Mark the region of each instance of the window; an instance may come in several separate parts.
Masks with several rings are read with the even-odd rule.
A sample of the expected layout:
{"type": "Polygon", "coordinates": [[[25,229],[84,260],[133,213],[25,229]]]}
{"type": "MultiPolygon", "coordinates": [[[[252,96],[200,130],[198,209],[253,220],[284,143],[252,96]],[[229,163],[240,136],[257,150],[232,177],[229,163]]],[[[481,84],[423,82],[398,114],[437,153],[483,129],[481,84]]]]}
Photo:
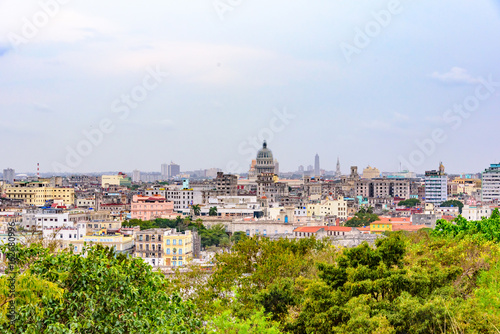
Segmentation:
{"type": "Polygon", "coordinates": [[[146,237],[145,241],[149,241],[149,235],[146,235],[146,237]]]}
{"type": "Polygon", "coordinates": [[[152,246],[152,251],[155,251],[155,245],[154,244],[150,245],[152,246]]]}
{"type": "Polygon", "coordinates": [[[143,250],[143,244],[139,244],[139,250],[143,250]]]}
{"type": "Polygon", "coordinates": [[[170,253],[170,248],[167,248],[166,250],[166,254],[169,255],[170,253]]]}
{"type": "Polygon", "coordinates": [[[176,266],[176,261],[172,261],[172,266],[176,266]]]}
{"type": "Polygon", "coordinates": [[[166,242],[167,245],[170,245],[170,239],[167,239],[166,242]]]}
{"type": "Polygon", "coordinates": [[[146,244],[146,250],[149,250],[149,244],[146,244]]]}
{"type": "Polygon", "coordinates": [[[179,245],[182,245],[182,239],[179,239],[179,245]]]}
{"type": "Polygon", "coordinates": [[[176,239],[173,239],[172,242],[173,245],[176,245],[176,239]]]}
{"type": "Polygon", "coordinates": [[[178,266],[182,266],[182,261],[178,261],[178,266]]]}
{"type": "Polygon", "coordinates": [[[143,241],[143,235],[139,235],[139,241],[143,241]]]}
{"type": "Polygon", "coordinates": [[[179,249],[178,254],[182,255],[180,254],[182,254],[182,249],[179,249]]]}

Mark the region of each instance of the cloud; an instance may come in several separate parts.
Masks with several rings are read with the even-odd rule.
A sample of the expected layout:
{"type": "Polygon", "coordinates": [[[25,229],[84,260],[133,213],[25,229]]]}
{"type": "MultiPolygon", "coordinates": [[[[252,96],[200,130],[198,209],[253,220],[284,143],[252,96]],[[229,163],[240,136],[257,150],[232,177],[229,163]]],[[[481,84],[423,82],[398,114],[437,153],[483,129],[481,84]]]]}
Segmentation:
{"type": "Polygon", "coordinates": [[[451,70],[445,73],[433,72],[431,77],[445,83],[456,83],[473,84],[480,83],[479,78],[474,77],[466,72],[468,70],[458,67],[452,67],[451,70]]]}

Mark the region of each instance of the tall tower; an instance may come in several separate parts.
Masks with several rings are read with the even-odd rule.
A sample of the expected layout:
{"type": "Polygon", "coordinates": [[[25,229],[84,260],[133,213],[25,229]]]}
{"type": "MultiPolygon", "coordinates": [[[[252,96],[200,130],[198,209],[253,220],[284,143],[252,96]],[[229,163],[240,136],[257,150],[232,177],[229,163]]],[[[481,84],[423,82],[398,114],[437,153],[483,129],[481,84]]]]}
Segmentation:
{"type": "Polygon", "coordinates": [[[336,178],[340,178],[341,176],[340,163],[339,158],[339,156],[337,160],[336,171],[335,176],[336,178]]]}
{"type": "Polygon", "coordinates": [[[315,176],[320,176],[320,165],[319,156],[320,155],[316,154],[315,159],[314,170],[315,176]]]}

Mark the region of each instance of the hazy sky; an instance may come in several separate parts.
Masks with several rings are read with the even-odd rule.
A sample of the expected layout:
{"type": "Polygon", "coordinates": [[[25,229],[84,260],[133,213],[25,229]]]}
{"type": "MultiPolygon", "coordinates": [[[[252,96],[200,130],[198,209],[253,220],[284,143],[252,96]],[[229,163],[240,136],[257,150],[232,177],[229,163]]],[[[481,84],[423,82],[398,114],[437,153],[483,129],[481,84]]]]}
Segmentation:
{"type": "Polygon", "coordinates": [[[384,171],[396,171],[401,164],[418,172],[436,168],[441,160],[450,172],[474,172],[500,161],[499,137],[500,111],[500,0],[387,1],[363,0],[274,1],[252,0],[131,1],[55,0],[26,1],[0,0],[0,101],[1,123],[0,168],[13,167],[18,172],[34,171],[38,161],[42,171],[160,170],[160,163],[175,161],[183,170],[216,167],[229,171],[245,171],[262,140],[266,138],[283,171],[297,170],[298,165],[313,165],[316,152],[320,155],[322,169],[334,170],[338,155],[345,174],[352,164],[364,169],[368,164],[384,171]]]}

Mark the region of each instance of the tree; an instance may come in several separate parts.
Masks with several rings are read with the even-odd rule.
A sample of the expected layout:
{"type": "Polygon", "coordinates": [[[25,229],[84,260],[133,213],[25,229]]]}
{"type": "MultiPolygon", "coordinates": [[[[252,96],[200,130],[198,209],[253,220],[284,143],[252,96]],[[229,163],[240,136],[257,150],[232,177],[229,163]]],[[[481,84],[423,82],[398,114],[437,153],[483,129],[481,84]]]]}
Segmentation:
{"type": "Polygon", "coordinates": [[[218,207],[210,207],[209,212],[209,216],[216,216],[218,215],[217,208],[218,207]]]}
{"type": "MultiPolygon", "coordinates": [[[[16,324],[16,332],[38,333],[153,333],[183,332],[188,333],[200,332],[202,323],[194,314],[193,304],[184,301],[175,294],[166,293],[167,279],[160,273],[153,272],[151,267],[139,258],[129,258],[123,254],[117,254],[110,248],[98,246],[86,249],[85,256],[66,251],[52,254],[33,245],[28,248],[22,248],[18,255],[20,266],[28,265],[19,279],[19,296],[34,296],[16,304],[17,319],[16,324]],[[23,284],[29,280],[35,284],[23,284]]],[[[2,333],[8,332],[9,324],[2,318],[0,329],[2,333]]]]}
{"type": "Polygon", "coordinates": [[[412,198],[410,199],[404,200],[399,202],[398,205],[399,206],[404,206],[408,208],[417,206],[418,205],[421,203],[418,199],[412,198]]]}
{"type": "Polygon", "coordinates": [[[449,200],[444,202],[439,206],[442,207],[458,207],[459,209],[459,213],[462,214],[462,210],[464,206],[464,205],[461,201],[457,200],[449,200]]]}
{"type": "Polygon", "coordinates": [[[197,203],[196,205],[192,205],[192,209],[195,216],[199,216],[201,212],[201,209],[199,205],[197,203]]]}
{"type": "Polygon", "coordinates": [[[349,219],[344,225],[344,226],[353,227],[357,227],[366,226],[372,222],[377,221],[375,220],[380,220],[378,216],[379,215],[373,214],[373,209],[374,208],[370,207],[368,209],[362,208],[355,214],[353,218],[349,219]]]}

